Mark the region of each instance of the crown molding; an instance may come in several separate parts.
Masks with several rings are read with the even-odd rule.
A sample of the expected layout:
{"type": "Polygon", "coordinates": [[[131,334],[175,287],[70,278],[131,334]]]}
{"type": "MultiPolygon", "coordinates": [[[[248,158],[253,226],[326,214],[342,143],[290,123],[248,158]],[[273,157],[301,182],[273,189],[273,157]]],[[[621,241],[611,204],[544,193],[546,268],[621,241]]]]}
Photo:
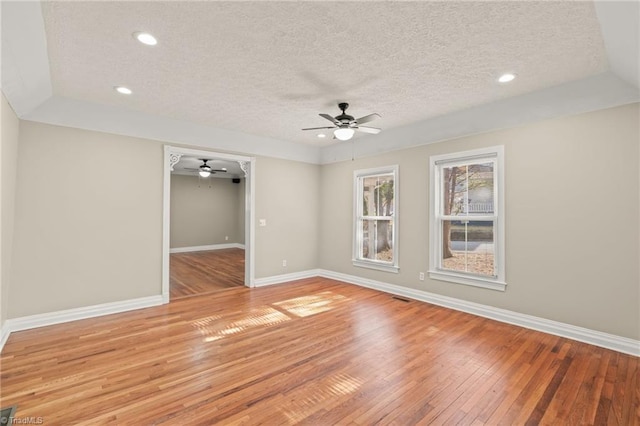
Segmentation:
{"type": "Polygon", "coordinates": [[[514,127],[542,120],[594,111],[636,102],[640,101],[640,91],[611,72],[606,72],[598,75],[499,101],[468,108],[464,110],[432,118],[405,126],[387,130],[377,135],[371,135],[363,140],[355,140],[350,143],[335,144],[322,149],[320,163],[327,164],[377,155],[384,153],[448,140],[481,133],[514,127]]]}
{"type": "Polygon", "coordinates": [[[25,120],[95,131],[154,140],[176,144],[246,155],[255,155],[285,159],[315,164],[319,162],[319,147],[300,144],[197,124],[108,105],[76,100],[58,96],[52,96],[36,109],[20,118],[25,120]]]}

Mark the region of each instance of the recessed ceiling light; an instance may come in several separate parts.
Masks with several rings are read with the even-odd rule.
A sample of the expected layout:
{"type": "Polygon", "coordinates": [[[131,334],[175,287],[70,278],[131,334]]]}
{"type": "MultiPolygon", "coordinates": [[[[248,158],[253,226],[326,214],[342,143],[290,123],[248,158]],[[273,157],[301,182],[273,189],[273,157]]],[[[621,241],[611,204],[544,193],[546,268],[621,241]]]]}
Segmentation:
{"type": "Polygon", "coordinates": [[[117,86],[113,88],[118,92],[118,93],[128,95],[132,94],[132,90],[126,87],[122,86],[117,86]]]}
{"type": "Polygon", "coordinates": [[[146,45],[153,46],[157,44],[157,39],[152,35],[148,33],[144,32],[135,32],[133,35],[138,41],[146,45]]]}
{"type": "Polygon", "coordinates": [[[503,83],[505,83],[513,81],[515,79],[515,75],[511,73],[505,73],[498,78],[498,82],[503,83]]]}
{"type": "Polygon", "coordinates": [[[327,136],[323,133],[320,133],[316,135],[318,136],[316,137],[320,138],[324,138],[327,136]]]}

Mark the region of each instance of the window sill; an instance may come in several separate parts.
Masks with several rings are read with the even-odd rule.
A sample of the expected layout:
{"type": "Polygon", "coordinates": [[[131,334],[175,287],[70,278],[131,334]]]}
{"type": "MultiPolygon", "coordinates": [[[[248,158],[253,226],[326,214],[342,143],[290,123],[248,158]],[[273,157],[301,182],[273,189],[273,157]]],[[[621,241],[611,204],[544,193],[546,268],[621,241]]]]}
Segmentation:
{"type": "Polygon", "coordinates": [[[367,268],[382,271],[395,273],[399,273],[399,267],[394,265],[380,263],[378,262],[371,262],[360,260],[353,260],[353,265],[359,267],[367,268]]]}
{"type": "Polygon", "coordinates": [[[430,278],[437,280],[450,282],[494,290],[499,291],[506,291],[506,283],[495,279],[489,279],[463,274],[457,274],[455,273],[435,270],[430,270],[428,273],[430,278]]]}

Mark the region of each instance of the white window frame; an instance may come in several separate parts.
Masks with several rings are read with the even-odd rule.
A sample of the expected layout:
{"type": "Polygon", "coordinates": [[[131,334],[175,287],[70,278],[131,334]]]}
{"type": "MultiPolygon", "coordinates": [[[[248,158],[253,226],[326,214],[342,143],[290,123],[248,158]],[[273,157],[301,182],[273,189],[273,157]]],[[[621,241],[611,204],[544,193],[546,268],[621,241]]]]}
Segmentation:
{"type": "Polygon", "coordinates": [[[434,156],[430,156],[430,225],[429,250],[430,254],[429,277],[433,279],[502,291],[506,290],[505,271],[505,223],[504,146],[495,146],[486,148],[434,156]],[[486,160],[494,162],[494,214],[490,215],[494,221],[494,264],[496,276],[490,277],[477,274],[451,271],[441,268],[443,240],[441,221],[448,219],[456,219],[451,216],[445,216],[441,214],[442,191],[441,172],[442,167],[475,160],[482,161],[486,160]]]}
{"type": "MultiPolygon", "coordinates": [[[[358,170],[354,170],[354,202],[353,243],[352,262],[354,266],[395,273],[399,273],[398,258],[398,241],[399,229],[398,225],[399,189],[399,169],[398,165],[358,170]],[[394,184],[394,196],[393,213],[390,220],[392,224],[393,234],[392,242],[393,246],[393,262],[389,262],[367,259],[360,257],[360,248],[362,244],[363,235],[360,231],[360,221],[363,220],[363,208],[362,204],[363,190],[362,180],[367,177],[393,174],[394,184]]],[[[390,217],[382,217],[368,216],[369,219],[386,219],[390,217]]]]}

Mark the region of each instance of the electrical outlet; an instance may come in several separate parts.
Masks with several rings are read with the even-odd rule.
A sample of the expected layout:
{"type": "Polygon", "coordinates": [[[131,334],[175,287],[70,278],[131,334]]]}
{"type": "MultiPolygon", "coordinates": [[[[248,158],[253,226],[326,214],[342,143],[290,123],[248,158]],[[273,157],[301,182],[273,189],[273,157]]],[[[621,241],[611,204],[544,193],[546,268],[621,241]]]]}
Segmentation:
{"type": "Polygon", "coordinates": [[[424,272],[419,272],[419,279],[420,281],[424,281],[425,277],[425,276],[424,272]]]}
{"type": "Polygon", "coordinates": [[[259,226],[261,227],[265,227],[266,225],[266,219],[259,219],[259,226]]]}
{"type": "Polygon", "coordinates": [[[283,260],[282,262],[282,266],[285,267],[287,266],[287,260],[283,260]]]}
{"type": "Polygon", "coordinates": [[[225,241],[228,241],[229,239],[229,237],[227,236],[225,236],[225,241]]]}

